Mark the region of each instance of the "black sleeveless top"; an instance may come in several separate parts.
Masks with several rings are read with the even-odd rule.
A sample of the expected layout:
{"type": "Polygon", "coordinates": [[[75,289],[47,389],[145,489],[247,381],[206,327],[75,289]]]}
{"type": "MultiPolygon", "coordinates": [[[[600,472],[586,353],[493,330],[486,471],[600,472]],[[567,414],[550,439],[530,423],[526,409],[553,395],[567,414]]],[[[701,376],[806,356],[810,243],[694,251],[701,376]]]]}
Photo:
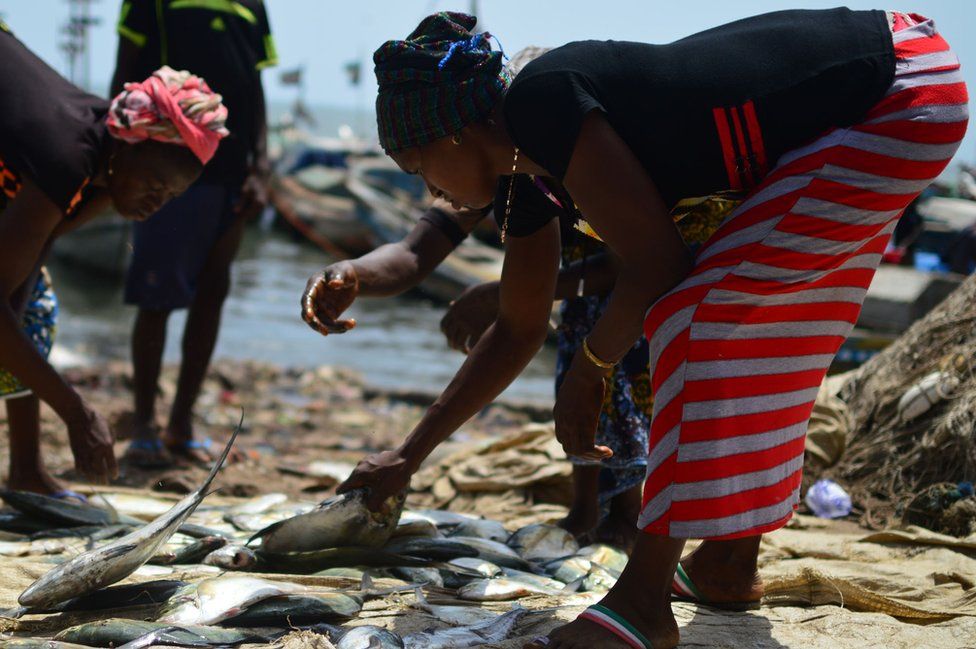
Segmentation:
{"type": "MultiPolygon", "coordinates": [[[[725,190],[749,191],[764,177],[782,155],[830,129],[854,124],[884,95],[894,78],[894,50],[885,11],[853,11],[842,8],[829,10],[799,10],[775,12],[734,22],[664,45],[611,41],[574,42],[553,50],[526,65],[513,82],[504,99],[503,112],[510,135],[522,152],[561,182],[566,172],[584,116],[594,110],[601,111],[651,175],[669,208],[682,198],[702,196],[725,190]]],[[[516,190],[509,225],[510,236],[530,235],[552,218],[535,199],[524,205],[516,190]]],[[[502,177],[495,211],[503,212],[509,177],[502,177]]]]}
{"type": "Polygon", "coordinates": [[[85,92],[60,76],[7,30],[0,28],[0,113],[0,154],[6,174],[30,178],[67,216],[80,204],[83,191],[96,171],[99,158],[109,135],[105,124],[108,102],[85,92]]]}

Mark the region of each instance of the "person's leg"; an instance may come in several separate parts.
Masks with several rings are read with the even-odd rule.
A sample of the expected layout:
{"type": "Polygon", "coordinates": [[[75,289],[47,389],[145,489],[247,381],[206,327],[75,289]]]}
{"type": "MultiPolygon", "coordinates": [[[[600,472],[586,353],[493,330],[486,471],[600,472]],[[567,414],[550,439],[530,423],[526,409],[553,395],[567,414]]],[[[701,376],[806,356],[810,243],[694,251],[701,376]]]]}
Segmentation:
{"type": "Polygon", "coordinates": [[[606,518],[600,523],[595,532],[595,541],[605,543],[626,550],[628,553],[632,551],[638,535],[637,520],[640,512],[642,501],[642,485],[638,483],[632,487],[618,494],[611,499],[609,512],[606,518]]]}
{"type": "Polygon", "coordinates": [[[165,466],[170,460],[159,439],[155,407],[166,337],[167,324],[170,311],[140,308],[134,323],[131,341],[131,352],[133,368],[134,420],[132,435],[134,441],[127,452],[127,459],[140,466],[165,466]]]}
{"type": "MultiPolygon", "coordinates": [[[[654,649],[668,649],[677,646],[679,637],[677,624],[671,610],[670,585],[685,540],[649,534],[640,534],[629,562],[617,583],[599,604],[625,620],[649,641],[654,649]]],[[[533,641],[528,648],[563,649],[612,649],[633,647],[617,635],[595,622],[583,617],[550,633],[547,641],[533,641]]]]}
{"type": "Polygon", "coordinates": [[[8,416],[10,452],[7,488],[13,490],[27,491],[49,495],[63,491],[64,486],[48,472],[43,461],[40,445],[40,403],[36,396],[29,395],[9,399],[5,402],[8,416]]]}
{"type": "Polygon", "coordinates": [[[600,509],[598,496],[600,467],[596,465],[582,465],[574,464],[573,469],[573,501],[567,516],[556,524],[579,538],[584,537],[592,531],[599,521],[600,509]]]}
{"type": "Polygon", "coordinates": [[[763,583],[758,571],[757,564],[761,535],[732,540],[705,541],[693,551],[681,559],[681,566],[704,600],[715,604],[757,602],[763,597],[763,583]]]}
{"type": "Polygon", "coordinates": [[[182,358],[176,394],[171,411],[165,439],[166,444],[170,451],[205,461],[212,459],[207,449],[191,444],[194,439],[192,422],[193,408],[198,397],[217,341],[223,304],[230,290],[230,267],[239,247],[245,224],[244,219],[236,219],[219,238],[207,258],[198,280],[195,296],[189,310],[182,341],[182,358]]]}

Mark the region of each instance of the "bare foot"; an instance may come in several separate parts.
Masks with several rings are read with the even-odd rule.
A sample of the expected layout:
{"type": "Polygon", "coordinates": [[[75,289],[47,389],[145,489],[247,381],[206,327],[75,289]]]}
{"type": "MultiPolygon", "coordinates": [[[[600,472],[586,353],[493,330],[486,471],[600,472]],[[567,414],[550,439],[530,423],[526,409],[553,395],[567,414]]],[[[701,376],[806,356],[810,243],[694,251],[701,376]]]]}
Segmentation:
{"type": "MultiPolygon", "coordinates": [[[[679,641],[678,626],[668,603],[654,605],[648,602],[645,593],[633,593],[621,588],[611,592],[599,603],[624,619],[635,628],[650,642],[653,649],[671,649],[677,646],[679,641]]],[[[616,634],[592,621],[585,619],[578,619],[551,632],[547,638],[538,639],[524,646],[524,649],[592,649],[598,647],[602,649],[633,649],[633,645],[625,641],[616,634]]]]}
{"type": "Polygon", "coordinates": [[[44,466],[39,466],[27,470],[11,468],[7,482],[7,489],[14,491],[25,491],[50,496],[64,493],[66,488],[63,483],[53,477],[44,466]]]}

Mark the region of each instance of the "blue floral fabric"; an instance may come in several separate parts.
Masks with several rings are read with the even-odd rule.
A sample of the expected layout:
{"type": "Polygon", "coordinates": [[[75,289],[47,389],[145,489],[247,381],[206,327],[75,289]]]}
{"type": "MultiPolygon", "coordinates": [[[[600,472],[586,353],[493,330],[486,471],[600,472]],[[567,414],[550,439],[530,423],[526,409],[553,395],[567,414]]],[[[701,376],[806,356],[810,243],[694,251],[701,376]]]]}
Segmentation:
{"type": "MultiPolygon", "coordinates": [[[[35,284],[22,320],[22,329],[45,359],[50,353],[56,334],[58,310],[58,302],[47,269],[42,269],[35,284]]],[[[0,368],[0,399],[24,396],[31,393],[19,380],[7,371],[0,368]]]]}

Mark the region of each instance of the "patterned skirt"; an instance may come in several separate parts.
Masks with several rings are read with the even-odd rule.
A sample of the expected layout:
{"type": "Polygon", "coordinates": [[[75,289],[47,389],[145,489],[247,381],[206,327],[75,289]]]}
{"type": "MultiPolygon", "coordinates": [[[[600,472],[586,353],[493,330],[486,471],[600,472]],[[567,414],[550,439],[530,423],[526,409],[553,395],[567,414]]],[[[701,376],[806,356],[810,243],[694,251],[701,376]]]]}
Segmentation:
{"type": "MultiPolygon", "coordinates": [[[[58,309],[58,301],[46,268],[42,268],[32,292],[22,320],[22,330],[33,343],[40,354],[46,358],[50,352],[56,336],[58,309]]],[[[30,395],[30,390],[21,384],[19,380],[7,371],[0,368],[0,400],[30,395]]]]}
{"type": "Polygon", "coordinates": [[[698,252],[693,273],[649,310],[644,329],[650,340],[655,398],[643,507],[639,523],[646,532],[680,538],[729,539],[760,534],[784,526],[798,503],[806,428],[817,391],[834,356],[857,320],[865,295],[898,218],[907,205],[944,170],[961,142],[968,120],[968,96],[957,60],[930,20],[896,13],[893,26],[896,60],[895,80],[884,98],[855,126],[833,129],[806,146],[783,155],[763,182],[740,204],[698,252]]]}

